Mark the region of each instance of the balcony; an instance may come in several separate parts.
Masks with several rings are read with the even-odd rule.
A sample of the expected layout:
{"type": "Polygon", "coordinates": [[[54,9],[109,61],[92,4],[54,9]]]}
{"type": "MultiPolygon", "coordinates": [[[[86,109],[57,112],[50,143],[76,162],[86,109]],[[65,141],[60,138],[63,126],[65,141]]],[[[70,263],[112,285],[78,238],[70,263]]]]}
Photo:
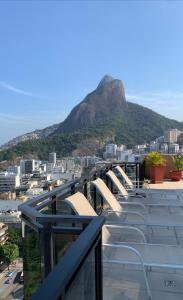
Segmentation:
{"type": "MultiPolygon", "coordinates": [[[[37,300],[42,299],[75,299],[88,300],[92,299],[119,300],[171,299],[178,300],[183,298],[183,219],[180,227],[173,226],[147,225],[134,219],[135,215],[130,220],[132,227],[124,220],[120,224],[122,229],[114,234],[122,237],[120,259],[117,252],[118,243],[106,252],[102,244],[102,227],[106,219],[106,224],[118,224],[111,218],[105,218],[109,208],[104,199],[95,187],[90,183],[94,179],[101,177],[115,196],[117,195],[116,187],[106,174],[109,169],[114,169],[116,165],[107,165],[92,174],[86,179],[81,182],[75,181],[55,189],[48,193],[28,201],[20,206],[22,214],[24,249],[24,267],[25,299],[37,300]],[[99,216],[76,215],[73,209],[64,200],[72,195],[76,195],[78,191],[83,193],[99,216]],[[145,245],[152,256],[151,267],[142,264],[136,256],[128,250],[134,247],[141,249],[145,245]],[[180,259],[179,264],[167,263],[172,262],[177,244],[179,248],[180,259]],[[158,253],[164,249],[164,265],[158,265],[158,253]],[[147,241],[139,242],[133,228],[143,234],[147,241]],[[109,253],[110,259],[105,258],[109,253]],[[170,249],[167,255],[166,248],[170,249]]],[[[150,185],[155,195],[155,201],[158,201],[157,191],[166,191],[169,199],[173,198],[175,202],[180,200],[181,206],[169,207],[165,210],[164,206],[160,210],[154,206],[149,208],[150,216],[155,214],[158,220],[167,217],[173,220],[182,216],[183,196],[183,181],[178,183],[166,182],[161,185],[150,185]]],[[[136,187],[141,187],[140,182],[143,178],[144,170],[142,164],[121,164],[125,170],[136,182],[136,187]]]]}

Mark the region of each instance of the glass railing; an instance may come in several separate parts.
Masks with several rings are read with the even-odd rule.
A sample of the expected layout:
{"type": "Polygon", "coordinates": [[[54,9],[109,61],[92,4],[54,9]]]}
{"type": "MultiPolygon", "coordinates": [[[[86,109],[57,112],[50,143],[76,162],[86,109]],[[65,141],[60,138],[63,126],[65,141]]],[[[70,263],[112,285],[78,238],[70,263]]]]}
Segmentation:
{"type": "MultiPolygon", "coordinates": [[[[62,257],[43,281],[39,289],[32,295],[31,300],[38,300],[42,299],[47,300],[58,300],[62,299],[67,300],[73,300],[77,299],[84,300],[102,300],[102,292],[103,288],[102,281],[102,254],[101,245],[102,235],[101,231],[104,221],[104,217],[95,217],[90,219],[90,221],[85,218],[78,218],[77,223],[81,221],[84,225],[85,229],[80,233],[78,237],[67,250],[62,257]]],[[[74,216],[71,221],[74,222],[74,216]]]]}
{"type": "MultiPolygon", "coordinates": [[[[82,192],[96,211],[98,215],[102,215],[104,204],[104,199],[97,192],[91,181],[98,177],[102,178],[106,183],[114,194],[116,190],[105,174],[110,169],[114,169],[115,165],[108,165],[103,167],[100,171],[92,172],[87,180],[74,181],[59,187],[46,194],[41,195],[22,204],[19,208],[22,213],[24,256],[24,300],[35,299],[63,299],[63,296],[68,300],[75,299],[87,300],[102,299],[102,276],[100,271],[101,265],[101,230],[104,219],[103,217],[80,217],[75,215],[71,208],[69,208],[64,200],[68,196],[78,191],[82,192]],[[71,261],[73,265],[68,269],[71,261]],[[66,279],[61,277],[66,275],[66,279]],[[57,292],[58,288],[59,294],[57,292]]],[[[121,164],[125,171],[129,170],[134,174],[136,180],[140,180],[141,168],[140,163],[128,164],[121,164]]]]}
{"type": "MultiPolygon", "coordinates": [[[[98,260],[98,251],[101,252],[101,229],[104,222],[104,217],[81,217],[74,215],[72,209],[68,207],[63,200],[68,196],[79,190],[83,192],[83,185],[76,181],[60,187],[46,194],[37,197],[22,204],[19,208],[22,212],[23,240],[24,249],[23,253],[24,283],[24,300],[35,299],[56,299],[62,295],[62,290],[58,296],[56,292],[57,288],[57,283],[63,289],[67,299],[72,299],[72,295],[76,294],[76,290],[82,291],[78,299],[84,299],[87,292],[91,297],[87,299],[100,299],[96,287],[103,280],[98,277],[98,271],[101,267],[101,256],[98,260]],[[46,298],[49,293],[50,288],[45,292],[43,298],[39,297],[44,283],[48,279],[47,285],[52,282],[51,286],[53,288],[51,297],[46,298]],[[68,262],[73,262],[76,269],[72,268],[67,272],[68,262]],[[60,265],[59,274],[54,275],[58,267],[60,265]],[[67,275],[67,282],[60,277],[67,275]],[[56,285],[53,287],[52,275],[56,285]]],[[[101,285],[100,290],[103,290],[101,285]]]]}

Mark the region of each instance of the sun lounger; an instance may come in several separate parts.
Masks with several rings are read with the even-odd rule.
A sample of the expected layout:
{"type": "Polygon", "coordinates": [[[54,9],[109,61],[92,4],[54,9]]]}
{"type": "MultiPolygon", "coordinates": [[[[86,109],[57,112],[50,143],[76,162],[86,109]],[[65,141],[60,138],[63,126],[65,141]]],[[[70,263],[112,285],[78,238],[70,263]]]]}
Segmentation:
{"type": "MultiPolygon", "coordinates": [[[[125,185],[129,191],[134,191],[132,192],[138,193],[143,196],[147,196],[146,195],[153,197],[152,198],[159,196],[157,197],[165,198],[167,197],[167,193],[164,191],[159,190],[150,188],[148,184],[147,183],[143,184],[143,182],[140,182],[141,188],[135,186],[133,182],[127,175],[122,168],[119,165],[114,168],[118,173],[124,180],[125,181],[125,185]]],[[[174,196],[175,198],[179,198],[175,191],[172,191],[172,193],[171,197],[174,196]]]]}
{"type": "Polygon", "coordinates": [[[172,214],[168,215],[150,214],[147,214],[147,213],[143,208],[140,213],[138,211],[138,215],[135,210],[128,211],[126,212],[123,207],[106,185],[102,179],[98,178],[92,182],[98,191],[99,193],[105,200],[108,204],[111,210],[107,210],[106,213],[112,213],[116,215],[117,219],[126,224],[137,225],[156,226],[160,227],[183,228],[183,214],[176,215],[172,214]],[[121,217],[125,215],[131,216],[130,217],[130,219],[125,217],[121,217]]]}
{"type": "MultiPolygon", "coordinates": [[[[157,196],[154,200],[153,198],[148,196],[144,198],[144,197],[138,194],[133,194],[129,193],[114,173],[113,171],[109,170],[106,174],[114,185],[120,194],[117,195],[119,198],[124,199],[133,203],[134,200],[139,202],[149,207],[167,207],[168,209],[172,207],[176,207],[179,208],[183,207],[183,201],[180,199],[166,199],[162,198],[158,199],[157,196]]],[[[181,212],[182,214],[182,209],[181,212]]]]}
{"type": "MultiPolygon", "coordinates": [[[[102,234],[103,250],[103,263],[107,263],[121,265],[130,265],[141,266],[142,268],[148,296],[149,299],[152,299],[152,296],[149,283],[146,272],[146,268],[151,268],[155,267],[164,269],[183,270],[183,246],[176,246],[158,245],[147,244],[146,241],[139,243],[118,244],[119,240],[115,235],[115,241],[108,228],[105,224],[102,234]]],[[[65,200],[75,212],[75,213],[79,215],[92,216],[96,216],[95,212],[84,195],[79,192],[75,194],[66,198],[65,200]]],[[[121,227],[121,233],[126,229],[121,227]]]]}

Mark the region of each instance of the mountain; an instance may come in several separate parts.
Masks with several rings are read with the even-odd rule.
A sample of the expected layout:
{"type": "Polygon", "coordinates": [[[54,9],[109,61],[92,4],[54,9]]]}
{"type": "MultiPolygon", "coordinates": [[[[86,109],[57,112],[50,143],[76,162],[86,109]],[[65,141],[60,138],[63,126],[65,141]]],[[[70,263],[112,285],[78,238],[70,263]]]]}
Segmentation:
{"type": "Polygon", "coordinates": [[[143,106],[132,103],[126,101],[124,87],[122,81],[117,79],[113,79],[110,75],[106,75],[100,82],[95,90],[88,94],[83,101],[76,106],[62,123],[21,136],[9,142],[9,148],[4,151],[0,151],[0,161],[30,155],[37,155],[38,158],[47,159],[48,152],[55,151],[62,157],[73,153],[76,155],[84,155],[96,153],[100,149],[108,142],[113,142],[125,144],[129,146],[149,142],[159,136],[161,136],[166,129],[175,128],[183,131],[183,123],[165,117],[143,106]]]}
{"type": "Polygon", "coordinates": [[[85,99],[79,104],[75,107],[73,109],[69,115],[65,120],[65,121],[61,123],[56,132],[72,132],[76,130],[85,128],[94,123],[100,121],[104,121],[109,118],[111,114],[122,113],[128,109],[128,106],[126,101],[124,89],[122,81],[115,79],[108,75],[106,75],[100,82],[98,86],[94,91],[87,95],[85,99]]]}

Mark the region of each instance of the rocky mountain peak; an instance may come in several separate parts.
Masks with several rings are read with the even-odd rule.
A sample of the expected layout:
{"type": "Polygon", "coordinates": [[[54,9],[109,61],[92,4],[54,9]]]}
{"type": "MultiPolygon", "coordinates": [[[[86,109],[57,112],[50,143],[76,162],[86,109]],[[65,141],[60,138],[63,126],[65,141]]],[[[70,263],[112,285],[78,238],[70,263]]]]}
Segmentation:
{"type": "Polygon", "coordinates": [[[105,84],[109,84],[108,83],[113,81],[115,79],[110,75],[105,75],[100,82],[97,88],[103,87],[105,84]]]}
{"type": "Polygon", "coordinates": [[[94,91],[87,95],[83,101],[74,108],[64,122],[60,124],[59,129],[55,132],[70,132],[74,131],[78,129],[83,129],[87,127],[96,122],[101,121],[108,118],[111,118],[112,114],[121,113],[125,111],[128,107],[125,96],[124,88],[123,84],[121,80],[115,79],[109,75],[105,75],[102,79],[97,87],[94,91]]]}

